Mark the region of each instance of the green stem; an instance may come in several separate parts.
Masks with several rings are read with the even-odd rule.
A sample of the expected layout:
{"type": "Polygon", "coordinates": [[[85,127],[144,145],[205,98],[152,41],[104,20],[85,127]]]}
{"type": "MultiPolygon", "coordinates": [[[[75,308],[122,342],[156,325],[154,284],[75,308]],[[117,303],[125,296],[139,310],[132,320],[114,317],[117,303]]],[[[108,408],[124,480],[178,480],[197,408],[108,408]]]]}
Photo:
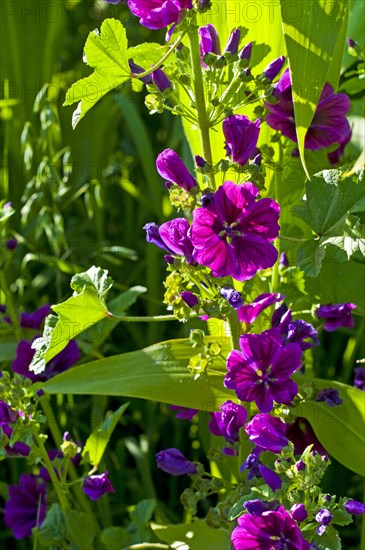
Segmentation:
{"type": "MultiPolygon", "coordinates": [[[[188,35],[190,46],[190,54],[193,78],[196,108],[197,112],[202,149],[204,159],[209,165],[213,165],[213,160],[210,139],[210,127],[207,113],[204,87],[203,76],[200,58],[200,50],[198,30],[196,23],[196,15],[192,22],[193,26],[188,30],[188,35]]],[[[215,180],[213,170],[208,175],[212,188],[215,189],[215,180]]]]}
{"type": "MultiPolygon", "coordinates": [[[[275,175],[275,199],[280,205],[281,201],[281,193],[282,177],[282,173],[281,168],[283,164],[283,150],[281,141],[279,141],[279,160],[278,164],[280,168],[277,171],[275,175]]],[[[278,291],[280,281],[279,274],[279,263],[281,248],[281,244],[278,238],[276,242],[276,247],[278,251],[278,259],[274,266],[272,271],[271,288],[271,292],[273,293],[278,291]]]]}
{"type": "Polygon", "coordinates": [[[133,74],[132,72],[132,78],[135,78],[140,79],[144,77],[149,75],[163,65],[164,63],[168,58],[174,51],[175,49],[180,43],[184,37],[187,31],[184,31],[180,36],[170,47],[164,56],[155,64],[149,69],[143,72],[138,74],[133,74]]]}
{"type": "Polygon", "coordinates": [[[175,321],[177,320],[175,316],[173,315],[147,316],[141,317],[137,316],[135,317],[121,316],[113,315],[112,313],[108,312],[108,316],[111,320],[115,320],[127,322],[158,322],[171,321],[175,321]]]}
{"type": "Polygon", "coordinates": [[[35,431],[34,437],[40,451],[41,457],[48,472],[55,489],[60,504],[63,511],[67,511],[69,508],[69,504],[67,500],[66,496],[63,491],[59,480],[56,474],[53,466],[45,447],[41,436],[35,431]]]}

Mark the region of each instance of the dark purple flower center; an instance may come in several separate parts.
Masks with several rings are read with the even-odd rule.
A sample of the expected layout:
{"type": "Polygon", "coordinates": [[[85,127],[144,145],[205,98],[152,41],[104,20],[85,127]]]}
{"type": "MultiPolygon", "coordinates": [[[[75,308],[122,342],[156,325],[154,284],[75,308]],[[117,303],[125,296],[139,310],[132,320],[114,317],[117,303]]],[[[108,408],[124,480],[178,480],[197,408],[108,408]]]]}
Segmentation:
{"type": "Polygon", "coordinates": [[[256,382],[256,385],[263,384],[264,384],[265,389],[269,389],[271,383],[276,383],[277,379],[270,376],[271,374],[272,366],[269,366],[265,372],[259,369],[256,370],[256,374],[257,374],[259,378],[256,382]]]}
{"type": "Polygon", "coordinates": [[[242,235],[241,231],[236,227],[239,225],[239,221],[236,221],[230,224],[228,223],[230,222],[223,222],[223,227],[219,233],[219,237],[224,238],[225,238],[227,244],[231,244],[234,238],[237,237],[241,237],[242,235]]]}
{"type": "Polygon", "coordinates": [[[280,538],[275,536],[272,536],[270,540],[275,541],[272,548],[275,550],[288,550],[289,548],[290,541],[287,537],[283,536],[280,536],[280,538]]]}

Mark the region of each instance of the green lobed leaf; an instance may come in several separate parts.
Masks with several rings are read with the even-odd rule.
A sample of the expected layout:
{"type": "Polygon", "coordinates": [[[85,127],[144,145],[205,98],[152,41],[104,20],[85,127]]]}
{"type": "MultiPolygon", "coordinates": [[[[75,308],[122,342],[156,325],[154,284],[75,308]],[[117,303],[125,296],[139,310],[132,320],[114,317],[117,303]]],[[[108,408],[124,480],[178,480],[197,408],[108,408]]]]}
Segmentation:
{"type": "Polygon", "coordinates": [[[151,42],[146,42],[133,47],[128,48],[127,54],[129,59],[146,70],[160,61],[160,60],[166,53],[168,49],[167,45],[164,46],[160,44],[151,42]]]}
{"type": "Polygon", "coordinates": [[[179,548],[178,542],[183,547],[192,550],[228,550],[231,548],[230,537],[230,532],[224,528],[214,529],[210,528],[204,520],[198,520],[192,523],[176,525],[162,525],[152,524],[151,526],[154,533],[160,540],[169,544],[173,548],[179,548]]]}
{"type": "Polygon", "coordinates": [[[88,462],[94,466],[98,466],[101,460],[107,445],[114,430],[129,404],[127,403],[118,408],[115,412],[108,416],[106,420],[94,430],[88,438],[82,452],[83,463],[88,462]]]}
{"type": "Polygon", "coordinates": [[[47,362],[57,355],[67,344],[71,340],[88,328],[109,315],[103,298],[113,282],[107,271],[93,266],[87,272],[75,275],[71,281],[71,286],[74,290],[73,296],[61,304],[51,306],[56,315],[51,314],[46,319],[43,336],[37,339],[32,346],[36,351],[29,368],[36,373],[44,372],[47,362]]]}
{"type": "Polygon", "coordinates": [[[298,143],[303,165],[306,171],[304,143],[306,134],[311,123],[324,85],[326,81],[337,87],[341,61],[344,48],[348,18],[349,0],[338,0],[334,2],[326,0],[295,0],[280,0],[283,28],[292,79],[294,106],[298,143]]]}
{"type": "Polygon", "coordinates": [[[72,86],[67,92],[64,105],[70,105],[76,102],[80,102],[73,114],[72,125],[74,129],[78,123],[93,106],[104,96],[109,92],[131,79],[131,72],[128,61],[126,31],[121,22],[114,19],[105,19],[101,26],[101,32],[95,30],[90,33],[87,39],[84,50],[85,56],[85,62],[95,70],[91,75],[76,82],[72,86]]]}
{"type": "MultiPolygon", "coordinates": [[[[188,367],[189,360],[200,352],[199,348],[192,347],[190,340],[186,339],[168,341],[153,345],[142,350],[123,354],[95,361],[74,368],[51,379],[41,387],[48,393],[80,394],[136,397],[203,410],[213,411],[218,409],[219,404],[228,399],[233,399],[232,391],[225,389],[223,385],[223,378],[226,372],[224,357],[230,352],[229,338],[224,338],[218,342],[222,347],[222,355],[214,358],[207,375],[203,375],[194,380],[194,375],[189,372],[188,367]]],[[[206,342],[213,342],[218,338],[207,338],[206,342]]]]}
{"type": "Polygon", "coordinates": [[[359,428],[365,425],[365,393],[358,389],[335,381],[315,379],[315,384],[318,389],[331,388],[338,390],[340,397],[344,402],[340,405],[331,407],[322,402],[318,402],[311,400],[305,401],[291,411],[297,416],[306,418],[310,423],[318,439],[331,456],[352,471],[365,476],[365,457],[364,453],[365,443],[365,432],[359,428]]]}
{"type": "Polygon", "coordinates": [[[306,241],[299,247],[297,256],[298,264],[308,276],[315,277],[319,274],[323,261],[326,257],[333,262],[344,262],[354,258],[364,262],[365,255],[365,227],[360,222],[359,218],[351,213],[360,213],[365,211],[364,171],[360,171],[353,177],[348,177],[340,170],[327,170],[314,177],[313,181],[306,183],[306,198],[301,204],[293,209],[294,214],[308,225],[315,234],[313,238],[306,241]],[[357,175],[358,181],[354,181],[357,175]]]}

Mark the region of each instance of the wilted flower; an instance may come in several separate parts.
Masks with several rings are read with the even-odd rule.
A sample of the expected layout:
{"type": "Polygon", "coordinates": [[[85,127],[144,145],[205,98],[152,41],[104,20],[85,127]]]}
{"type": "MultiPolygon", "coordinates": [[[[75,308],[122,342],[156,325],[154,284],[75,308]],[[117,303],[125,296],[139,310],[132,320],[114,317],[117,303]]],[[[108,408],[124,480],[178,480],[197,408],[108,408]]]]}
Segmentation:
{"type": "Polygon", "coordinates": [[[342,326],[348,328],[352,328],[354,325],[354,321],[352,315],[352,310],[358,307],[352,303],[340,303],[342,304],[322,305],[317,309],[316,313],[317,317],[325,319],[324,329],[331,332],[342,326]]]}
{"type": "Polygon", "coordinates": [[[5,524],[13,531],[13,536],[17,539],[22,539],[32,535],[32,529],[41,526],[46,516],[46,483],[33,475],[23,474],[20,477],[19,485],[9,485],[8,491],[9,497],[5,504],[4,517],[5,524]]]}
{"type": "Polygon", "coordinates": [[[98,475],[91,475],[84,478],[83,485],[83,492],[92,500],[97,500],[101,498],[104,494],[109,493],[114,493],[115,491],[111,484],[111,483],[107,476],[108,474],[108,470],[102,474],[98,475]]]}
{"type": "Polygon", "coordinates": [[[213,202],[206,208],[202,207],[194,210],[191,237],[194,248],[193,257],[200,264],[210,267],[214,277],[220,277],[231,276],[240,281],[252,278],[259,269],[265,269],[273,266],[277,258],[277,250],[270,242],[277,237],[279,229],[278,221],[279,215],[279,205],[271,199],[263,199],[255,201],[259,191],[252,183],[237,185],[232,182],[225,182],[215,193],[213,202]]]}
{"type": "Polygon", "coordinates": [[[128,5],[133,14],[140,18],[140,23],[146,27],[155,30],[163,28],[173,23],[177,23],[184,9],[192,9],[192,0],[128,0],[128,5]]]}
{"type": "Polygon", "coordinates": [[[305,550],[310,547],[303,539],[301,532],[296,523],[284,508],[281,506],[277,511],[264,511],[261,516],[248,514],[244,514],[238,518],[238,526],[233,530],[231,538],[235,550],[301,550],[305,550]]]}
{"type": "Polygon", "coordinates": [[[226,376],[224,383],[227,388],[235,390],[239,399],[250,402],[255,401],[260,412],[268,412],[272,410],[274,401],[290,405],[298,391],[297,384],[289,377],[300,368],[302,351],[298,344],[292,344],[282,347],[282,338],[280,332],[276,329],[271,329],[260,334],[246,334],[241,336],[239,340],[241,351],[233,350],[227,358],[227,368],[229,372],[226,376]]]}
{"type": "Polygon", "coordinates": [[[156,454],[157,467],[167,473],[173,475],[194,474],[196,471],[196,465],[189,461],[178,449],[174,448],[171,448],[161,451],[156,454]]]}
{"type": "MultiPolygon", "coordinates": [[[[312,121],[305,138],[305,148],[310,149],[319,149],[327,147],[348,137],[350,131],[350,126],[346,116],[350,108],[350,99],[343,93],[335,94],[332,86],[326,83],[321,95],[312,121]]],[[[266,118],[268,125],[293,141],[297,142],[296,130],[291,78],[289,68],[284,73],[279,81],[274,87],[274,95],[277,99],[279,103],[274,104],[265,103],[266,108],[270,111],[266,118]]]]}
{"type": "Polygon", "coordinates": [[[190,174],[182,160],[174,150],[170,149],[167,149],[158,155],[156,162],[156,167],[158,172],[166,181],[167,185],[174,183],[186,191],[189,192],[192,188],[197,186],[197,183],[194,177],[190,174]]]}
{"type": "Polygon", "coordinates": [[[260,121],[259,117],[254,123],[248,117],[241,115],[231,115],[223,121],[223,130],[226,141],[226,151],[228,156],[231,156],[233,162],[235,162],[244,166],[254,152],[256,148],[260,130],[260,121]]]}
{"type": "Polygon", "coordinates": [[[269,414],[256,414],[251,421],[246,424],[245,430],[251,440],[254,444],[262,449],[275,453],[280,453],[282,449],[288,445],[288,439],[285,433],[286,431],[286,425],[283,421],[276,417],[274,417],[269,414]]]}
{"type": "Polygon", "coordinates": [[[215,435],[224,437],[231,444],[239,440],[239,431],[244,425],[247,418],[247,412],[244,407],[229,400],[220,406],[220,411],[212,413],[209,425],[209,430],[215,435]]]}

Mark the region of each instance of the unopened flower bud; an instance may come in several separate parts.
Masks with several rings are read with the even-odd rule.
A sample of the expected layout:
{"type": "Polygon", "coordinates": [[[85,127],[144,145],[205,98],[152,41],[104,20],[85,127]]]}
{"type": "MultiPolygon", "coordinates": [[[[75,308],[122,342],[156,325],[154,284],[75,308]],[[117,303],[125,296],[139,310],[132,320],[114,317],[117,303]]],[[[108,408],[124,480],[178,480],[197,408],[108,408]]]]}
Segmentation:
{"type": "Polygon", "coordinates": [[[253,48],[252,42],[247,43],[242,49],[239,54],[239,57],[241,60],[244,59],[248,61],[250,61],[252,52],[252,46],[253,48]]]}
{"type": "Polygon", "coordinates": [[[160,92],[163,92],[168,89],[171,88],[171,82],[162,69],[159,68],[152,72],[152,80],[155,85],[156,85],[160,92]]]}
{"type": "Polygon", "coordinates": [[[273,81],[280,72],[285,62],[285,58],[286,57],[282,56],[273,61],[267,66],[263,72],[263,74],[268,80],[273,81]]]}
{"type": "Polygon", "coordinates": [[[233,54],[237,54],[238,52],[238,48],[240,40],[241,34],[241,32],[239,28],[235,28],[232,32],[228,39],[228,41],[225,49],[225,53],[229,52],[229,53],[233,54]]]}
{"type": "Polygon", "coordinates": [[[308,513],[304,505],[305,504],[298,503],[300,504],[295,504],[291,507],[290,512],[291,515],[294,520],[298,522],[302,522],[306,520],[308,516],[308,513]]]}

